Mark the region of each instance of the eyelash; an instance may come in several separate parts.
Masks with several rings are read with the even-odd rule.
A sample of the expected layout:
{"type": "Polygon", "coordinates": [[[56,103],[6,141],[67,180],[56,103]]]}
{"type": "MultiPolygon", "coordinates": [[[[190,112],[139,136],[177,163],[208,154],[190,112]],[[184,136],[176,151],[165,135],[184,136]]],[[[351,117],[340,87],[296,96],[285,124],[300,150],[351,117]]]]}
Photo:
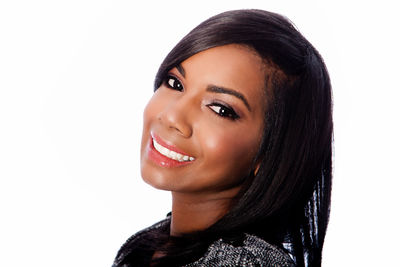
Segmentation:
{"type": "MultiPolygon", "coordinates": [[[[220,117],[225,118],[232,120],[237,120],[239,117],[232,107],[230,107],[220,103],[214,103],[216,102],[207,105],[216,115],[220,117]],[[219,110],[216,110],[215,107],[219,108],[219,110]]],[[[164,84],[169,88],[173,90],[181,91],[185,90],[180,80],[176,77],[170,74],[168,74],[164,80],[164,84]],[[171,86],[170,82],[174,83],[171,86]]]]}
{"type": "Polygon", "coordinates": [[[171,89],[179,91],[183,91],[184,88],[180,80],[176,77],[172,75],[168,74],[165,79],[164,82],[167,87],[171,89]],[[175,85],[171,85],[170,82],[171,80],[174,84],[175,85]]]}
{"type": "Polygon", "coordinates": [[[207,105],[216,115],[222,117],[222,118],[226,118],[231,120],[235,120],[239,119],[239,117],[233,108],[224,105],[219,103],[212,103],[207,105]],[[213,108],[216,107],[220,109],[218,111],[213,108]]]}

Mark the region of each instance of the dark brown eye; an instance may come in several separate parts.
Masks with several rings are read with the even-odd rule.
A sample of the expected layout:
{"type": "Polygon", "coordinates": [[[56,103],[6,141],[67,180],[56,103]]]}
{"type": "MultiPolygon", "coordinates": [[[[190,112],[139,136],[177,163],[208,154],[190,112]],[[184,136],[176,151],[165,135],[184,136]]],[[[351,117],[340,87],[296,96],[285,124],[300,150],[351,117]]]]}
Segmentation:
{"type": "Polygon", "coordinates": [[[218,103],[214,103],[207,106],[214,112],[218,115],[218,116],[228,118],[234,120],[238,118],[240,118],[239,117],[233,109],[231,108],[218,103]]]}
{"type": "Polygon", "coordinates": [[[181,82],[175,77],[171,75],[167,75],[165,82],[166,86],[170,88],[171,89],[181,91],[183,90],[183,86],[181,82]]]}

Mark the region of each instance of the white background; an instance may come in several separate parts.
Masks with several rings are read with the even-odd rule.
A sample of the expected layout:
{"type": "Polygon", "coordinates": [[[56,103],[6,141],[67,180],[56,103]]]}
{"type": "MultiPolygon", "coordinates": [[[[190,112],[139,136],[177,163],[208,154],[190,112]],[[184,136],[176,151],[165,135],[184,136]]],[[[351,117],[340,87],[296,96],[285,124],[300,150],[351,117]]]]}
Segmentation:
{"type": "Polygon", "coordinates": [[[155,190],[141,181],[139,167],[142,109],[152,93],[154,75],[159,65],[170,49],[192,28],[210,16],[226,10],[241,8],[260,8],[280,13],[289,17],[322,54],[329,69],[334,90],[335,112],[335,168],[331,218],[324,250],[323,266],[400,266],[398,259],[399,219],[399,128],[399,50],[398,8],[391,2],[345,1],[151,1],[145,2],[100,0],[38,1],[13,1],[0,1],[0,266],[110,266],[119,247],[131,234],[163,218],[170,208],[169,193],[155,190]]]}

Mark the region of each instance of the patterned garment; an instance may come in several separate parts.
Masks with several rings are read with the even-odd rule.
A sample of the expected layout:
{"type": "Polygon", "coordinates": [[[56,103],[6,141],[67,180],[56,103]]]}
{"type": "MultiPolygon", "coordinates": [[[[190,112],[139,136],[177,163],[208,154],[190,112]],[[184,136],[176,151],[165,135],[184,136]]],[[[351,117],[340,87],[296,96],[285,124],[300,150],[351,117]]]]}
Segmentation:
{"type": "MultiPolygon", "coordinates": [[[[246,234],[242,246],[235,246],[220,239],[211,244],[203,257],[192,263],[188,264],[182,267],[222,267],[220,266],[231,267],[235,266],[252,267],[260,266],[267,267],[292,267],[296,265],[288,254],[275,246],[270,244],[258,237],[253,235],[246,234]]],[[[136,239],[141,235],[153,229],[164,227],[170,223],[170,217],[139,232],[131,237],[122,247],[116,258],[112,267],[132,267],[135,265],[127,264],[120,264],[130,250],[125,248],[126,244],[136,239]]]]}

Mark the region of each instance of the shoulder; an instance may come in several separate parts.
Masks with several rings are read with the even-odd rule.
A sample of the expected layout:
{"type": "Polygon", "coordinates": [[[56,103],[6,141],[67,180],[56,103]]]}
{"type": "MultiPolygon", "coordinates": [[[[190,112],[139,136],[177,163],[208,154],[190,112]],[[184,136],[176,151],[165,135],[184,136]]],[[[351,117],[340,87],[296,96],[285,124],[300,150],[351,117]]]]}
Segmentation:
{"type": "Polygon", "coordinates": [[[133,235],[129,238],[128,239],[122,247],[139,239],[148,233],[154,230],[159,229],[165,228],[165,227],[169,226],[170,222],[170,217],[168,216],[167,218],[160,221],[138,232],[133,235]]]}
{"type": "Polygon", "coordinates": [[[170,217],[168,216],[167,218],[156,223],[151,226],[144,229],[136,233],[126,240],[126,241],[120,248],[114,261],[113,267],[116,266],[122,266],[121,263],[126,257],[137,249],[138,243],[139,242],[145,238],[148,234],[154,230],[156,231],[159,229],[161,230],[165,228],[169,228],[170,221],[170,217]]]}
{"type": "Polygon", "coordinates": [[[197,261],[185,267],[206,266],[266,266],[264,267],[273,266],[291,267],[295,266],[293,261],[287,253],[275,246],[270,244],[257,236],[246,234],[245,238],[241,246],[235,246],[221,239],[218,240],[211,245],[204,256],[197,261]]]}

